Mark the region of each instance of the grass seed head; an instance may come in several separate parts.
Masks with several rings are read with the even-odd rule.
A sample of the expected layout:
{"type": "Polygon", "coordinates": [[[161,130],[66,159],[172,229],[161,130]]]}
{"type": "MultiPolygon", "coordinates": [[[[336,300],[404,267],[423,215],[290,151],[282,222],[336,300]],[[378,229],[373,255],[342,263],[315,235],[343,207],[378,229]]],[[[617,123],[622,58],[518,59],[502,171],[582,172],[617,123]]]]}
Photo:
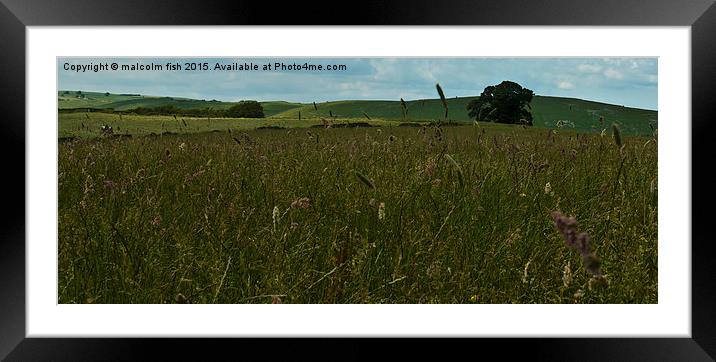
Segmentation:
{"type": "Polygon", "coordinates": [[[310,198],[306,197],[302,197],[293,201],[291,205],[292,208],[303,209],[307,209],[310,205],[310,198]]]}
{"type": "Polygon", "coordinates": [[[445,116],[444,114],[445,119],[447,119],[448,113],[448,107],[444,92],[438,82],[436,85],[436,88],[439,95],[440,99],[445,111],[445,116]]]}
{"type": "Polygon", "coordinates": [[[459,165],[450,155],[446,154],[445,156],[446,158],[449,162],[455,169],[458,175],[458,179],[460,186],[460,187],[464,187],[464,182],[463,173],[461,168],[459,165]]]}
{"type": "Polygon", "coordinates": [[[623,146],[621,132],[619,126],[615,123],[613,123],[612,126],[614,140],[616,145],[620,148],[623,146]]]}

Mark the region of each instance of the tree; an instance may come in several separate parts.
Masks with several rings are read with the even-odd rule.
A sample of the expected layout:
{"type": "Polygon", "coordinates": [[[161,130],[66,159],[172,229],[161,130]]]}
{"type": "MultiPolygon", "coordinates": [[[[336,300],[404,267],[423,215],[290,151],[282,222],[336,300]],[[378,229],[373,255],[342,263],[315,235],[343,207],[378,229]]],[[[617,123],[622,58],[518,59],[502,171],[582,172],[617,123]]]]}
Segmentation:
{"type": "Polygon", "coordinates": [[[479,98],[473,100],[468,103],[467,108],[469,117],[479,121],[487,121],[501,123],[532,125],[533,120],[530,103],[534,95],[533,91],[523,87],[514,82],[508,81],[504,81],[498,85],[486,87],[479,98]]]}
{"type": "Polygon", "coordinates": [[[263,108],[259,102],[255,101],[242,101],[230,107],[226,112],[227,117],[245,118],[263,118],[264,116],[263,108]]]}

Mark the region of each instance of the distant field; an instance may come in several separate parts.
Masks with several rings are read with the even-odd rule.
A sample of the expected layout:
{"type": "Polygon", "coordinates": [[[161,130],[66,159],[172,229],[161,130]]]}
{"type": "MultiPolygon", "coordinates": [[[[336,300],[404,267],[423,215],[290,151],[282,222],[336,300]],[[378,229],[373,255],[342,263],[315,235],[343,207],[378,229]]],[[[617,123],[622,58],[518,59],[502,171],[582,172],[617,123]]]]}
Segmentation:
{"type": "MultiPolygon", "coordinates": [[[[570,98],[535,96],[531,104],[535,127],[555,128],[558,120],[572,122],[566,127],[577,131],[598,132],[615,122],[621,125],[622,130],[625,134],[644,135],[651,134],[652,130],[649,124],[652,123],[654,127],[658,127],[658,112],[570,98]],[[598,121],[600,116],[605,117],[605,126],[600,125],[598,121]]],[[[317,111],[312,104],[305,104],[276,101],[262,103],[266,117],[276,119],[298,119],[300,111],[301,118],[317,119],[329,117],[329,112],[339,118],[368,120],[363,113],[369,117],[384,120],[403,121],[402,114],[399,101],[379,101],[348,100],[341,101],[317,103],[317,111]]],[[[140,107],[154,107],[171,104],[179,108],[204,108],[223,109],[229,107],[234,103],[165,97],[106,95],[102,93],[85,93],[87,99],[78,99],[73,91],[66,95],[60,90],[58,104],[60,109],[89,107],[96,108],[111,108],[117,110],[128,110],[140,107]]],[[[442,119],[444,111],[438,99],[408,101],[408,114],[406,120],[424,121],[442,119]]],[[[474,97],[448,98],[449,119],[469,123],[466,106],[474,97]]]]}
{"type": "MultiPolygon", "coordinates": [[[[324,124],[318,119],[305,119],[300,120],[287,118],[276,119],[272,118],[203,118],[187,117],[157,116],[124,115],[105,113],[96,113],[74,112],[59,114],[58,131],[58,137],[63,138],[67,137],[94,138],[102,136],[101,127],[106,124],[112,127],[115,134],[126,134],[134,136],[142,136],[167,132],[183,134],[235,130],[249,130],[261,127],[271,127],[294,128],[308,127],[324,124]]],[[[376,119],[369,121],[362,119],[353,120],[345,119],[338,119],[334,124],[344,124],[350,122],[362,122],[377,126],[396,126],[397,122],[376,119]]]]}

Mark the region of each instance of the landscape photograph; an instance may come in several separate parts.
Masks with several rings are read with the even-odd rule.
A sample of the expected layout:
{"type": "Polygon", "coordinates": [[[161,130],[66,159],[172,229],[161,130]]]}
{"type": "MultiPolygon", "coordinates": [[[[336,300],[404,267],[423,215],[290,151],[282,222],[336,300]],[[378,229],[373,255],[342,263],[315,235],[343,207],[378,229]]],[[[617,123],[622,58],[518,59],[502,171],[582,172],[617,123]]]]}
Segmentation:
{"type": "Polygon", "coordinates": [[[65,304],[658,304],[658,104],[657,57],[432,57],[129,58],[57,57],[58,247],[57,302],[65,304]]]}

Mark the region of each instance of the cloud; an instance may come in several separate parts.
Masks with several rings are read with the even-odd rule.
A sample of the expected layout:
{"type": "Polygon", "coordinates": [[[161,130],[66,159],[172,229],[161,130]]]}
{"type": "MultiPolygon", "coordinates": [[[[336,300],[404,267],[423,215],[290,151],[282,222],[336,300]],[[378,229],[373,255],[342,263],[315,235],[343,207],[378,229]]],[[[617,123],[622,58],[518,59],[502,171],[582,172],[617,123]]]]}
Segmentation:
{"type": "Polygon", "coordinates": [[[575,87],[576,86],[572,83],[567,81],[562,81],[558,83],[558,88],[561,89],[574,89],[575,87]]]}
{"type": "Polygon", "coordinates": [[[611,79],[621,79],[624,77],[622,73],[619,71],[613,68],[609,68],[605,70],[603,74],[608,78],[611,79]]]}
{"type": "Polygon", "coordinates": [[[584,73],[595,73],[599,72],[602,68],[600,65],[592,64],[579,64],[577,68],[578,71],[584,73]]]}

